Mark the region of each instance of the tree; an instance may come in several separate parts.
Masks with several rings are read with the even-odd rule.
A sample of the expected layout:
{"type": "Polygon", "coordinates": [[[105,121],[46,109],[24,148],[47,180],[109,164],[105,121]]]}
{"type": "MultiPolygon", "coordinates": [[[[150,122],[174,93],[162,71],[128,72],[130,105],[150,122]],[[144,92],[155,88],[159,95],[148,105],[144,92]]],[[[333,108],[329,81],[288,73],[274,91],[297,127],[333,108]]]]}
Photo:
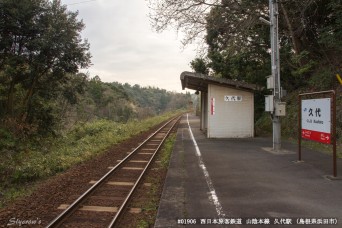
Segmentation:
{"type": "Polygon", "coordinates": [[[66,75],[75,75],[79,68],[87,68],[90,64],[90,60],[89,45],[87,40],[82,40],[80,33],[84,27],[83,22],[77,19],[77,12],[71,12],[57,0],[51,2],[47,0],[24,0],[20,1],[8,0],[1,0],[0,5],[0,80],[5,88],[1,90],[5,94],[6,100],[2,100],[2,106],[5,108],[7,117],[15,118],[19,121],[24,123],[34,119],[39,119],[39,116],[32,118],[37,111],[35,105],[35,96],[42,91],[46,92],[54,90],[55,83],[62,85],[67,83],[71,78],[66,75]]]}
{"type": "MultiPolygon", "coordinates": [[[[215,30],[221,35],[220,39],[225,42],[226,46],[233,47],[244,47],[239,45],[248,43],[249,35],[249,31],[255,24],[260,24],[259,20],[259,16],[268,17],[268,1],[262,0],[199,0],[177,0],[173,1],[165,0],[149,0],[149,6],[151,10],[150,17],[152,21],[152,25],[157,32],[162,31],[169,27],[173,27],[178,31],[182,31],[185,35],[184,44],[188,44],[198,37],[204,39],[210,23],[211,30],[215,30]],[[213,24],[213,19],[220,17],[222,18],[213,24]]],[[[290,41],[294,52],[299,54],[304,49],[303,45],[310,44],[310,40],[316,39],[320,25],[337,19],[340,6],[341,0],[305,0],[301,1],[291,0],[278,0],[279,4],[280,22],[280,33],[290,41]]]]}
{"type": "Polygon", "coordinates": [[[205,1],[189,0],[177,0],[173,1],[165,0],[161,1],[153,0],[149,0],[150,16],[152,22],[152,26],[159,32],[164,30],[169,26],[173,27],[178,31],[182,31],[186,35],[183,41],[184,44],[187,44],[191,42],[197,37],[202,37],[206,30],[205,26],[206,22],[206,16],[211,7],[216,4],[220,4],[220,0],[205,1]]]}
{"type": "Polygon", "coordinates": [[[208,75],[209,74],[209,70],[206,62],[203,58],[196,58],[190,62],[191,67],[195,72],[204,74],[208,75]]]}
{"type": "MultiPolygon", "coordinates": [[[[192,0],[188,1],[182,0],[173,1],[163,0],[150,0],[152,25],[157,31],[161,31],[169,27],[173,27],[185,34],[184,44],[188,44],[198,37],[208,44],[207,57],[209,61],[207,65],[215,75],[231,78],[237,78],[237,75],[245,75],[259,68],[255,77],[246,76],[253,81],[262,81],[256,78],[261,74],[268,75],[270,70],[265,70],[265,66],[269,68],[269,26],[260,23],[259,17],[268,18],[268,1],[260,0],[192,0]]],[[[340,38],[342,29],[341,24],[341,0],[305,0],[301,1],[291,0],[278,0],[279,6],[279,30],[281,62],[281,73],[288,89],[295,89],[308,83],[315,84],[321,77],[329,86],[333,86],[334,76],[332,72],[341,67],[340,60],[342,56],[340,38]]]]}
{"type": "Polygon", "coordinates": [[[265,15],[267,11],[267,2],[260,0],[255,1],[249,0],[242,1],[238,0],[181,0],[171,1],[165,0],[161,1],[153,0],[149,0],[149,5],[151,10],[150,17],[152,21],[152,25],[156,31],[162,31],[169,27],[173,27],[178,31],[182,31],[185,35],[183,42],[183,44],[188,44],[198,37],[204,39],[205,37],[208,26],[208,17],[214,13],[223,18],[225,22],[224,24],[216,24],[215,28],[218,29],[220,28],[226,30],[225,34],[230,36],[230,42],[237,41],[246,37],[244,32],[248,32],[249,27],[258,22],[259,16],[265,15]],[[224,15],[220,15],[221,12],[228,12],[224,15]],[[231,26],[224,27],[228,22],[231,26]],[[237,23],[229,23],[234,21],[237,23]]]}

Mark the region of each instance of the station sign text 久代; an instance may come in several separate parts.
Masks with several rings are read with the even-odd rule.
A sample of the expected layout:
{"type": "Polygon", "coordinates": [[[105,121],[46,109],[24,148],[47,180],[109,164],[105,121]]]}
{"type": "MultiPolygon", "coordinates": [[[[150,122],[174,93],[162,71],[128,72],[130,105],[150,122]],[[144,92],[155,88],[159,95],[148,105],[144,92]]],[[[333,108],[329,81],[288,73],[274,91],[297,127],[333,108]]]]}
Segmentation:
{"type": "Polygon", "coordinates": [[[331,98],[324,98],[322,99],[316,99],[302,100],[301,113],[301,125],[302,133],[301,131],[302,138],[320,142],[322,143],[329,144],[331,143],[331,98]]]}
{"type": "Polygon", "coordinates": [[[225,95],[224,97],[224,101],[228,102],[233,101],[242,101],[242,96],[237,96],[225,95]]]}

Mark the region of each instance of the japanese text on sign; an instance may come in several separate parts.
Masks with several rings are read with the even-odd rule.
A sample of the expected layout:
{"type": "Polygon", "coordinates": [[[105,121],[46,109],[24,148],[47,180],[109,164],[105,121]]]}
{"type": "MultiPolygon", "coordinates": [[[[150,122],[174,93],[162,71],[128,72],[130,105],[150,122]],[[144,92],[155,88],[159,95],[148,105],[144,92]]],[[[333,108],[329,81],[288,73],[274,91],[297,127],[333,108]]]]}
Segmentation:
{"type": "Polygon", "coordinates": [[[211,98],[210,109],[210,111],[211,115],[215,115],[215,98],[211,98]]]}
{"type": "Polygon", "coordinates": [[[329,144],[331,141],[331,137],[330,139],[331,133],[331,98],[325,98],[323,99],[318,99],[302,100],[302,108],[301,112],[302,120],[301,118],[302,132],[302,138],[316,141],[329,144]]]}
{"type": "Polygon", "coordinates": [[[338,225],[338,218],[202,218],[198,219],[194,218],[185,218],[183,219],[177,219],[177,224],[180,225],[338,225]]]}
{"type": "Polygon", "coordinates": [[[224,97],[224,101],[228,102],[233,101],[242,101],[242,96],[237,96],[225,95],[224,97]]]}

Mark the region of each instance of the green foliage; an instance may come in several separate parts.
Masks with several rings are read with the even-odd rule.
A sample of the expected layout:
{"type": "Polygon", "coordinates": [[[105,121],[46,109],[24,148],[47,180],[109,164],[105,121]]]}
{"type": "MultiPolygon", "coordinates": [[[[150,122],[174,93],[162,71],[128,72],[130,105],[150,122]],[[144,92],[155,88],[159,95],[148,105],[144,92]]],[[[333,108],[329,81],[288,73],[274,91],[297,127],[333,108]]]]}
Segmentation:
{"type": "Polygon", "coordinates": [[[269,93],[266,91],[256,91],[254,94],[254,122],[258,121],[262,116],[265,112],[265,94],[269,93]]]}
{"type": "Polygon", "coordinates": [[[0,168],[0,173],[6,174],[2,183],[21,183],[30,182],[50,176],[67,169],[76,164],[87,160],[104,151],[111,146],[149,129],[174,115],[174,113],[168,113],[162,116],[158,116],[141,121],[131,121],[127,123],[118,123],[107,120],[98,120],[78,125],[72,130],[64,136],[56,139],[46,139],[46,143],[39,146],[35,145],[27,146],[25,151],[15,155],[15,159],[8,157],[3,157],[5,166],[0,168]]]}
{"type": "Polygon", "coordinates": [[[2,194],[2,196],[0,198],[0,208],[4,207],[8,201],[9,202],[10,202],[20,197],[30,194],[33,190],[33,188],[28,186],[18,185],[14,185],[8,189],[4,189],[1,185],[0,188],[0,194],[2,194]]]}
{"type": "MultiPolygon", "coordinates": [[[[208,54],[207,56],[209,60],[208,65],[214,74],[226,78],[239,80],[262,85],[265,81],[265,77],[271,73],[269,68],[270,60],[268,52],[267,54],[269,43],[269,32],[267,27],[254,22],[246,24],[248,20],[252,20],[251,15],[243,11],[235,11],[228,7],[230,2],[222,2],[223,6],[227,3],[227,8],[218,6],[212,8],[207,18],[207,31],[206,42],[208,46],[208,54]],[[246,18],[246,21],[241,21],[241,18],[246,18]]],[[[251,11],[256,10],[257,3],[248,1],[244,1],[241,7],[248,7],[251,11]]]]}
{"type": "Polygon", "coordinates": [[[335,55],[336,54],[341,55],[337,52],[341,52],[342,42],[340,38],[342,35],[342,4],[341,0],[331,0],[323,2],[323,7],[322,7],[325,13],[326,17],[321,21],[322,26],[319,27],[318,31],[320,35],[319,38],[319,43],[325,46],[329,51],[333,51],[335,55]]]}
{"type": "Polygon", "coordinates": [[[191,100],[190,94],[181,94],[173,92],[169,92],[163,89],[152,87],[141,87],[137,85],[132,86],[128,84],[121,85],[117,83],[112,83],[113,85],[116,84],[116,86],[122,86],[125,91],[127,95],[136,105],[137,114],[136,116],[138,119],[169,111],[175,110],[187,107],[188,102],[191,100]]]}
{"type": "Polygon", "coordinates": [[[310,59],[309,55],[311,54],[307,51],[303,51],[297,55],[293,55],[291,56],[293,64],[296,64],[297,66],[292,73],[294,77],[303,77],[309,73],[311,73],[317,63],[313,60],[312,59],[307,61],[305,60],[310,59]]]}
{"type": "MultiPolygon", "coordinates": [[[[268,3],[264,1],[242,1],[237,4],[235,1],[228,0],[219,2],[209,7],[204,3],[198,3],[194,1],[189,1],[182,3],[175,3],[164,1],[154,3],[159,11],[164,4],[175,11],[171,14],[163,14],[155,17],[161,20],[173,18],[177,23],[187,18],[182,16],[185,11],[191,15],[198,9],[208,7],[204,21],[198,20],[178,25],[194,30],[188,34],[194,34],[204,26],[206,30],[205,42],[208,46],[206,58],[210,61],[206,64],[215,76],[245,81],[265,86],[265,76],[270,75],[270,57],[269,52],[270,42],[269,27],[260,23],[258,15],[268,15],[268,3]],[[179,16],[174,18],[174,14],[179,16]]],[[[279,27],[280,49],[280,69],[283,87],[289,92],[308,86],[320,89],[331,89],[336,88],[337,83],[333,83],[333,72],[342,67],[340,62],[341,56],[342,13],[341,0],[333,0],[325,1],[321,0],[313,1],[308,0],[298,1],[291,0],[279,2],[279,27]],[[318,86],[313,85],[318,82],[318,86]]],[[[168,8],[163,11],[168,12],[168,8]]],[[[196,59],[190,63],[195,63],[196,59]]]]}
{"type": "Polygon", "coordinates": [[[137,226],[139,228],[146,228],[150,227],[150,225],[147,221],[143,220],[139,220],[137,226]]]}
{"type": "Polygon", "coordinates": [[[204,74],[208,75],[209,74],[209,70],[206,62],[203,58],[196,58],[190,62],[191,67],[195,72],[204,74]]]}
{"type": "Polygon", "coordinates": [[[102,104],[104,103],[102,99],[103,97],[103,93],[105,89],[99,77],[100,76],[96,76],[90,80],[87,87],[88,90],[90,95],[95,103],[104,105],[102,104]]]}
{"type": "MultiPolygon", "coordinates": [[[[0,196],[0,207],[1,207],[17,197],[28,194],[27,186],[32,186],[32,182],[46,178],[71,167],[76,164],[86,161],[103,152],[111,146],[137,134],[147,130],[156,125],[172,117],[178,113],[167,113],[161,116],[157,116],[140,121],[130,121],[126,123],[119,123],[103,119],[76,125],[72,130],[63,136],[46,138],[39,144],[32,142],[23,147],[21,153],[13,153],[13,151],[1,152],[0,157],[1,161],[0,166],[0,181],[2,184],[0,187],[1,198],[0,196]]],[[[166,165],[171,152],[174,138],[174,136],[167,140],[163,149],[163,154],[162,163],[166,165]]],[[[1,131],[3,135],[8,135],[5,137],[12,138],[8,134],[1,131]]]]}
{"type": "Polygon", "coordinates": [[[89,67],[90,61],[89,44],[81,39],[80,34],[85,25],[77,19],[77,14],[66,10],[66,6],[61,5],[59,1],[37,0],[38,1],[26,0],[20,1],[4,0],[0,2],[0,80],[1,84],[0,93],[1,119],[15,118],[19,124],[30,125],[37,127],[38,133],[43,134],[52,130],[58,121],[59,114],[56,108],[60,105],[58,99],[62,97],[70,103],[75,103],[75,94],[79,91],[74,79],[79,68],[89,67]]]}
{"type": "Polygon", "coordinates": [[[89,121],[102,118],[119,122],[125,122],[135,119],[141,119],[186,106],[189,99],[185,96],[156,88],[145,88],[138,86],[122,85],[118,83],[102,83],[98,75],[91,79],[85,74],[77,73],[79,69],[88,67],[90,63],[89,43],[81,38],[81,32],[84,27],[83,22],[77,19],[77,12],[68,11],[66,6],[57,0],[52,1],[44,0],[24,0],[20,1],[4,0],[0,2],[0,122],[4,128],[17,138],[36,138],[42,136],[56,136],[66,129],[70,129],[75,123],[89,121]]]}
{"type": "Polygon", "coordinates": [[[187,95],[165,91],[167,90],[151,87],[141,87],[137,85],[132,86],[128,84],[121,84],[117,82],[108,83],[102,82],[98,76],[95,77],[85,82],[85,91],[83,96],[79,100],[79,102],[76,106],[77,118],[69,117],[69,122],[74,121],[87,121],[101,118],[118,122],[125,122],[136,119],[139,120],[169,111],[184,108],[186,107],[191,98],[188,93],[187,95]]]}
{"type": "Polygon", "coordinates": [[[270,136],[272,133],[272,121],[271,116],[267,113],[264,112],[257,120],[255,124],[255,132],[256,136],[270,136]]]}
{"type": "Polygon", "coordinates": [[[16,145],[16,141],[14,136],[6,129],[2,128],[0,128],[0,148],[1,148],[0,150],[6,149],[10,149],[14,147],[16,145]]]}
{"type": "Polygon", "coordinates": [[[328,90],[334,87],[334,85],[336,82],[334,71],[326,67],[323,67],[314,72],[311,77],[308,84],[310,85],[310,87],[317,91],[326,90],[328,90]]]}
{"type": "Polygon", "coordinates": [[[170,161],[171,156],[173,149],[174,144],[176,139],[176,134],[171,134],[167,139],[164,144],[163,147],[161,154],[161,158],[160,159],[162,167],[167,169],[170,161]]]}

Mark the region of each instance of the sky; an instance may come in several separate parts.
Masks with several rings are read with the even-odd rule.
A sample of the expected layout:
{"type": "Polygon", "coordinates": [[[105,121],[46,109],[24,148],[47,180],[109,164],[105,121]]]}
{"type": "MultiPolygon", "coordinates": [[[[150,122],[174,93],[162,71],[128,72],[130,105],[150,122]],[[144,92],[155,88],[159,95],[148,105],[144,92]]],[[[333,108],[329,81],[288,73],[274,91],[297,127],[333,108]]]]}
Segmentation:
{"type": "Polygon", "coordinates": [[[92,67],[81,71],[89,74],[91,78],[97,75],[105,82],[111,82],[116,81],[121,83],[138,84],[142,86],[152,86],[161,88],[169,91],[184,92],[181,87],[180,74],[184,71],[192,71],[190,67],[190,63],[196,56],[196,48],[193,46],[183,47],[181,43],[181,34],[177,34],[175,30],[170,30],[159,33],[153,31],[148,14],[147,0],[131,0],[127,1],[117,0],[62,0],[62,3],[67,5],[70,11],[79,11],[78,17],[84,21],[85,28],[82,32],[82,38],[86,38],[90,44],[90,50],[92,57],[92,67]]]}

